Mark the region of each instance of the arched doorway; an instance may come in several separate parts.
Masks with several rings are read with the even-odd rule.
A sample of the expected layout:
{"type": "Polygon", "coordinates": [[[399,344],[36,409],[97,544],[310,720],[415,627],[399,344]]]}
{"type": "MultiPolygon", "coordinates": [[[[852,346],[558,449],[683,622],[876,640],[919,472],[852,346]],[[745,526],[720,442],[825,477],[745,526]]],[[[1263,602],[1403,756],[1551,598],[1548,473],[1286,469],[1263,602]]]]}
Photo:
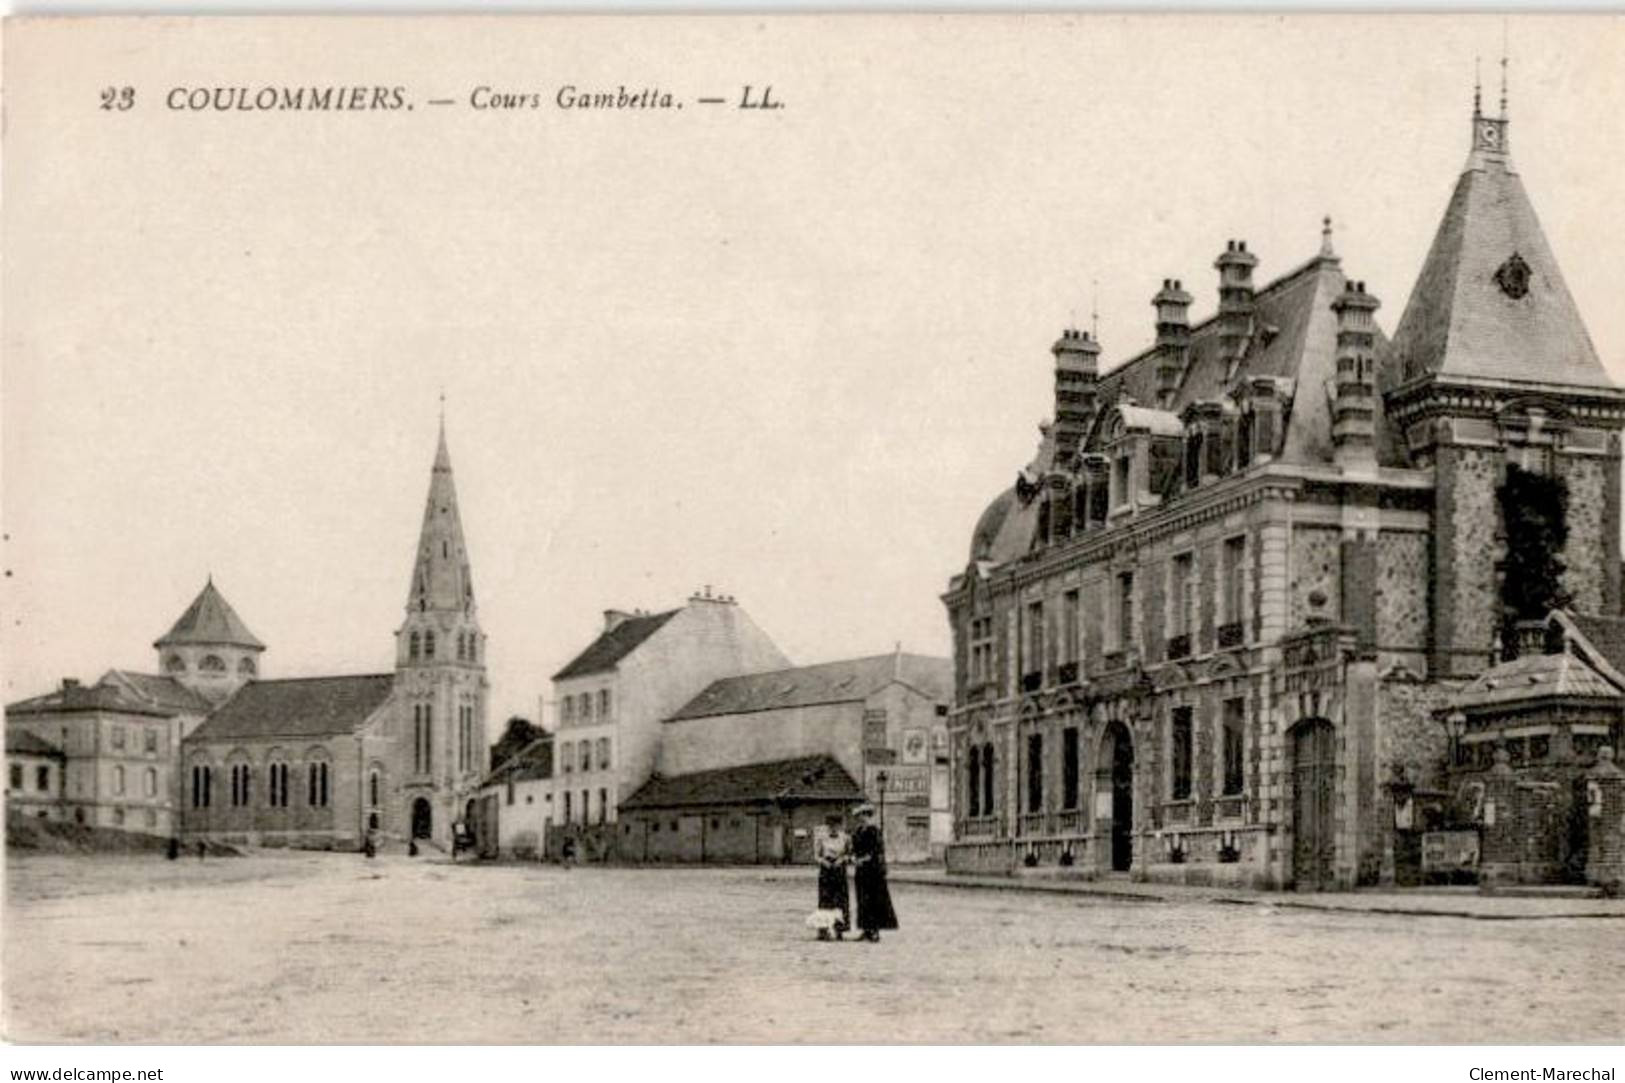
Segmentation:
{"type": "MultiPolygon", "coordinates": [[[[1110,868],[1114,871],[1129,871],[1133,858],[1133,803],[1134,757],[1132,738],[1126,726],[1114,720],[1106,728],[1102,736],[1097,759],[1096,781],[1097,817],[1109,807],[1110,849],[1110,868]]],[[[1097,838],[1100,826],[1097,821],[1097,838]]]]}
{"type": "Polygon", "coordinates": [[[1293,879],[1297,889],[1320,890],[1333,886],[1335,854],[1334,811],[1335,781],[1335,736],[1332,724],[1324,719],[1310,719],[1300,723],[1290,731],[1293,846],[1293,879]]]}
{"type": "Polygon", "coordinates": [[[412,803],[411,820],[411,834],[414,839],[426,839],[432,837],[432,809],[429,801],[423,797],[419,797],[412,803]]]}

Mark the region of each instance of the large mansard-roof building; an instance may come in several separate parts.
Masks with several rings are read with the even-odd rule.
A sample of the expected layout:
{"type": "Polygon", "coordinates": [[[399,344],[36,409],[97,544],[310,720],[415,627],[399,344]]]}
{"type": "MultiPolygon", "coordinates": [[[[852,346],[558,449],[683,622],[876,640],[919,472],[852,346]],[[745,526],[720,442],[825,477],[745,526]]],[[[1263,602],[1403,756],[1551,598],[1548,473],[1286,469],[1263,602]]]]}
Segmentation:
{"type": "MultiPolygon", "coordinates": [[[[952,716],[955,823],[952,869],[1004,869],[1020,863],[1269,886],[1345,886],[1404,878],[1407,855],[1394,812],[1413,793],[1506,766],[1504,733],[1486,716],[1447,765],[1447,713],[1516,649],[1515,618],[1543,618],[1550,607],[1606,616],[1620,612],[1620,441],[1625,395],[1603,370],[1508,152],[1506,116],[1486,117],[1475,103],[1468,160],[1392,339],[1378,326],[1379,290],[1341,263],[1327,222],[1318,251],[1281,276],[1258,282],[1259,255],[1229,240],[1216,257],[1217,312],[1193,321],[1195,279],[1164,279],[1154,296],[1156,344],[1102,374],[1102,347],[1089,333],[1067,330],[1054,345],[1054,410],[1036,456],[975,523],[967,563],[944,596],[955,637],[956,701],[952,716]],[[1543,576],[1502,573],[1533,550],[1525,539],[1564,537],[1543,576]],[[1532,492],[1552,497],[1510,517],[1502,505],[1532,492]]],[[[1518,768],[1538,769],[1536,753],[1579,769],[1619,735],[1617,702],[1608,721],[1545,746],[1524,743],[1518,768]]]]}

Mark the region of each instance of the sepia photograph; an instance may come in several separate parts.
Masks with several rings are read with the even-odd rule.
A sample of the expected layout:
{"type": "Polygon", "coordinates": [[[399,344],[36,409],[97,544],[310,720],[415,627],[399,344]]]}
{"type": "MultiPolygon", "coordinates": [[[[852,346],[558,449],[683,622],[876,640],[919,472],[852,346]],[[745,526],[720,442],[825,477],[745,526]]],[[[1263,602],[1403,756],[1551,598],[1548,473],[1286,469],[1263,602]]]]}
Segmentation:
{"type": "Polygon", "coordinates": [[[1613,1079],[1625,1022],[1625,554],[1621,554],[1625,407],[1625,16],[1352,14],[810,14],[8,18],[4,29],[0,502],[6,786],[0,1032],[17,1064],[29,1046],[1552,1046],[1478,1079],[1613,1079]]]}

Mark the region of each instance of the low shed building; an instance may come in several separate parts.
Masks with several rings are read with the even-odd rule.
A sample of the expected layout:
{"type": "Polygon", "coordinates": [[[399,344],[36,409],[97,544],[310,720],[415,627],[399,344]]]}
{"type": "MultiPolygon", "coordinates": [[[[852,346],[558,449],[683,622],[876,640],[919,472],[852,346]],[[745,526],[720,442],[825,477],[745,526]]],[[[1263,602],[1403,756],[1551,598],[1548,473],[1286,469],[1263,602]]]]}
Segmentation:
{"type": "Polygon", "coordinates": [[[832,814],[846,818],[851,808],[864,801],[864,793],[849,773],[830,756],[814,756],[651,779],[621,805],[617,857],[628,862],[730,863],[810,863],[813,833],[832,814]]]}

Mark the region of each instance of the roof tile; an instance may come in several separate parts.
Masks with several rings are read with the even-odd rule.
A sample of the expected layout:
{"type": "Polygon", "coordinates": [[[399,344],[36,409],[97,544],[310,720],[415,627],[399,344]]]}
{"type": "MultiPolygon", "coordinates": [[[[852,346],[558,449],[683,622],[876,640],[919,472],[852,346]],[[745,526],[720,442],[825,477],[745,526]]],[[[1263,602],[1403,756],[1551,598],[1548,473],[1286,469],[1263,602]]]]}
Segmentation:
{"type": "Polygon", "coordinates": [[[840,764],[828,756],[815,756],[652,779],[621,804],[622,810],[656,809],[782,801],[857,802],[865,797],[856,783],[840,764]]]}
{"type": "Polygon", "coordinates": [[[945,701],[952,697],[952,664],[949,659],[909,654],[889,654],[725,678],[715,681],[666,721],[671,721],[863,700],[897,679],[928,696],[945,701]]]}
{"type": "Polygon", "coordinates": [[[258,681],[247,684],[194,731],[189,740],[219,740],[237,738],[288,737],[314,737],[354,733],[389,698],[395,682],[393,674],[378,674],[258,681]]]}
{"type": "Polygon", "coordinates": [[[663,613],[628,618],[603,632],[578,656],[553,676],[554,681],[610,670],[682,610],[675,609],[663,613]]]}

